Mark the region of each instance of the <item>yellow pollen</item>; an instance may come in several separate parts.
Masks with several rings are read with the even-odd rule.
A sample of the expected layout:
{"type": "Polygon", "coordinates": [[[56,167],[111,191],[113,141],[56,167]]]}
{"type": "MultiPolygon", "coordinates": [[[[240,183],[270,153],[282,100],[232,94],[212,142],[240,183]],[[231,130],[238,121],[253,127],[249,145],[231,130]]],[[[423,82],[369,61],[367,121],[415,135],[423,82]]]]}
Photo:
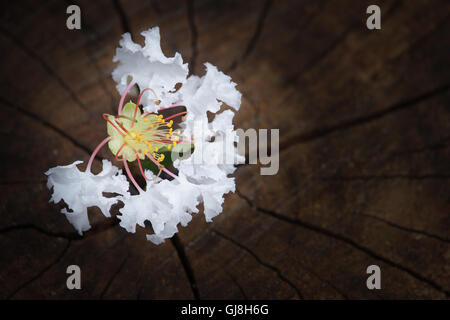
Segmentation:
{"type": "Polygon", "coordinates": [[[172,146],[170,143],[168,146],[168,150],[171,150],[172,146]]]}
{"type": "Polygon", "coordinates": [[[157,161],[160,162],[162,162],[164,160],[165,156],[164,154],[161,154],[157,161]]]}
{"type": "Polygon", "coordinates": [[[144,118],[144,122],[147,122],[150,121],[146,118],[144,118]]]}
{"type": "Polygon", "coordinates": [[[173,124],[173,120],[170,120],[167,125],[167,127],[171,128],[171,127],[173,124]]]}
{"type": "Polygon", "coordinates": [[[155,145],[154,151],[157,152],[158,152],[158,149],[155,145]]]}
{"type": "Polygon", "coordinates": [[[152,152],[152,148],[151,144],[147,141],[144,141],[144,142],[147,146],[150,152],[152,152]]]}
{"type": "Polygon", "coordinates": [[[173,141],[173,146],[176,146],[177,145],[177,141],[173,141]]]}

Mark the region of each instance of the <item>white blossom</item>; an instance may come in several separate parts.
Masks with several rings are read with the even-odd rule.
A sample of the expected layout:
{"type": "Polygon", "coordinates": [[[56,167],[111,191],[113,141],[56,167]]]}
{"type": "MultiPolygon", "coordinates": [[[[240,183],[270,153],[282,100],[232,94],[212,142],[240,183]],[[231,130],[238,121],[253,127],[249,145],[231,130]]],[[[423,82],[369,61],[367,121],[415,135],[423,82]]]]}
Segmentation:
{"type": "Polygon", "coordinates": [[[221,213],[225,194],[235,191],[235,179],[230,176],[236,169],[235,165],[243,162],[245,158],[237,154],[236,143],[238,139],[232,122],[235,112],[239,110],[242,95],[236,88],[236,83],[210,63],[205,63],[205,74],[201,77],[193,75],[188,77],[188,65],[183,63],[181,55],[177,53],[172,57],[166,57],[161,50],[159,28],[155,27],[140,34],[146,39],[144,46],[134,43],[128,33],[124,34],[113,61],[119,63],[111,75],[117,84],[117,89],[122,95],[118,113],[121,117],[136,121],[120,124],[117,117],[107,115],[109,137],[104,140],[91,157],[107,142],[116,158],[121,155],[125,170],[129,172],[127,161],[139,161],[147,157],[172,176],[172,180],[158,178],[149,171],[140,171],[146,179],[146,188],[142,189],[129,173],[129,178],[140,193],[133,195],[128,194],[128,182],[120,170],[107,161],[103,160],[103,171],[97,175],[88,172],[80,172],[76,166],[80,161],[64,167],[57,167],[47,171],[49,188],[53,187],[54,191],[51,201],[58,202],[63,199],[72,211],[62,211],[80,233],[90,228],[86,208],[97,205],[108,218],[111,205],[120,200],[124,205],[119,211],[120,225],[129,232],[136,233],[136,226],[145,227],[145,222],[150,221],[154,234],[147,234],[147,239],[158,245],[178,232],[178,225],[187,226],[193,215],[199,212],[198,206],[202,201],[206,221],[211,222],[214,217],[221,213]],[[175,160],[172,165],[179,171],[175,174],[158,164],[165,158],[154,153],[156,149],[171,150],[172,145],[160,142],[151,145],[147,137],[167,136],[173,143],[174,152],[181,145],[176,142],[188,141],[194,145],[194,151],[189,157],[175,160]],[[186,110],[181,126],[182,132],[172,133],[171,123],[165,124],[164,119],[156,117],[149,119],[145,118],[148,113],[156,113],[164,106],[185,106],[186,110]],[[129,102],[122,111],[124,97],[134,82],[141,91],[151,87],[152,94],[141,95],[145,113],[141,114],[136,105],[129,102]],[[111,198],[104,197],[103,192],[112,192],[119,195],[111,198]],[[154,126],[166,125],[162,136],[154,126]],[[215,115],[212,121],[208,121],[208,112],[215,115]],[[148,131],[145,126],[150,122],[153,131],[148,131]],[[232,108],[222,111],[223,103],[232,108]],[[175,92],[175,84],[181,84],[181,88],[175,92]]]}

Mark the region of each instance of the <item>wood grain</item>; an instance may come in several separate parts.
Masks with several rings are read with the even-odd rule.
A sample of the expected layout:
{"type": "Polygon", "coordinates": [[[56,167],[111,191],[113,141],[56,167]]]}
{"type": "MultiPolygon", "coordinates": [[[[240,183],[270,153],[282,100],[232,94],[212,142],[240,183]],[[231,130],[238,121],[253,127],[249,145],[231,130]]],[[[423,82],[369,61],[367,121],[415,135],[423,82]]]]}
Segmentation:
{"type": "MultiPolygon", "coordinates": [[[[382,11],[382,30],[370,31],[365,27],[365,10],[371,1],[215,0],[163,1],[78,1],[83,17],[82,31],[66,30],[66,1],[18,1],[2,4],[0,28],[2,83],[0,93],[2,170],[0,174],[1,213],[0,228],[0,299],[448,299],[450,292],[449,202],[450,154],[450,74],[448,53],[450,49],[450,2],[442,0],[378,1],[382,11]],[[280,170],[276,176],[260,176],[259,165],[240,165],[236,173],[237,193],[227,195],[223,213],[208,225],[200,214],[173,239],[157,247],[146,241],[144,228],[131,235],[117,225],[117,218],[106,220],[96,208],[88,211],[94,227],[81,238],[59,212],[61,205],[50,204],[44,173],[48,168],[90,158],[89,154],[105,134],[102,113],[114,110],[120,96],[110,75],[115,66],[111,61],[122,33],[129,31],[135,41],[143,42],[139,32],[160,25],[163,51],[168,55],[180,52],[196,74],[204,74],[203,62],[211,62],[230,74],[243,94],[242,108],[235,119],[236,128],[280,128],[280,170]],[[382,269],[382,290],[371,291],[366,288],[366,268],[373,263],[382,269]],[[82,269],[82,291],[66,289],[66,268],[75,263],[82,269]]],[[[106,148],[98,157],[113,159],[106,148]]],[[[97,160],[93,171],[101,169],[97,160]]]]}

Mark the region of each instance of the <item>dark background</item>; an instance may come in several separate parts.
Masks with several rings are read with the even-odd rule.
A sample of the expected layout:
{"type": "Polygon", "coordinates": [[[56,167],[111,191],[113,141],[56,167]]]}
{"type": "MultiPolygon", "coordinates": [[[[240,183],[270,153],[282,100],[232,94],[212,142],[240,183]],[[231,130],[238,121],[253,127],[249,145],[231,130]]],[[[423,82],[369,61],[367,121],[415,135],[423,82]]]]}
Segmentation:
{"type": "MultiPolygon", "coordinates": [[[[0,13],[1,108],[0,241],[0,297],[15,299],[127,298],[132,299],[385,299],[448,298],[450,290],[449,212],[450,58],[450,2],[446,0],[370,1],[281,0],[269,1],[85,1],[74,2],[82,8],[82,31],[66,29],[66,7],[73,2],[55,1],[20,1],[2,2],[0,13]],[[280,128],[280,172],[274,176],[261,176],[257,165],[241,165],[236,172],[238,193],[227,195],[223,213],[207,225],[201,213],[172,240],[156,246],[145,240],[145,231],[141,227],[136,234],[127,233],[114,219],[105,219],[95,207],[88,212],[94,227],[80,239],[60,211],[62,205],[48,204],[50,196],[44,173],[50,167],[68,164],[79,159],[87,161],[92,150],[106,135],[102,113],[114,111],[120,98],[110,74],[115,65],[111,62],[122,33],[130,31],[134,40],[142,43],[141,31],[160,25],[163,51],[170,56],[179,51],[196,74],[202,75],[206,60],[232,76],[243,96],[241,109],[235,119],[236,128],[280,128]],[[382,12],[382,30],[370,31],[365,27],[367,5],[378,4],[382,12]],[[66,289],[66,268],[75,263],[82,269],[82,291],[66,289]],[[381,266],[382,289],[371,291],[366,288],[366,267],[373,264],[381,266]]],[[[99,156],[111,159],[110,151],[103,149],[99,156]]]]}

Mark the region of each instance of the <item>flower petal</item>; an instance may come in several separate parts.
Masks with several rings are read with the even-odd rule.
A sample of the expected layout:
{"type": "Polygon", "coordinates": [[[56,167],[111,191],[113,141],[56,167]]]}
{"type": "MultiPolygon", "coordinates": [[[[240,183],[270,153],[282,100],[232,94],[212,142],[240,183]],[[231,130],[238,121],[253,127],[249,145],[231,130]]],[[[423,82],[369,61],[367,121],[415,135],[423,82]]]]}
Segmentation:
{"type": "Polygon", "coordinates": [[[141,33],[145,40],[145,46],[143,47],[133,42],[129,33],[124,34],[120,42],[121,48],[117,48],[113,62],[120,62],[112,74],[113,78],[117,83],[117,90],[122,94],[127,84],[128,76],[131,76],[138,85],[141,90],[148,88],[152,88],[158,96],[158,99],[150,93],[143,95],[141,102],[146,106],[152,109],[148,111],[156,111],[159,107],[153,103],[159,99],[162,106],[167,106],[176,101],[178,94],[173,94],[169,92],[174,90],[177,83],[185,83],[188,72],[188,65],[183,63],[181,55],[177,53],[172,57],[166,57],[161,50],[159,28],[155,27],[141,33]]]}
{"type": "Polygon", "coordinates": [[[53,193],[50,201],[57,203],[63,199],[71,211],[67,211],[65,208],[61,211],[80,234],[90,228],[87,212],[87,208],[93,206],[99,207],[102,212],[106,217],[110,217],[110,207],[123,197],[129,197],[128,189],[129,184],[125,177],[118,168],[114,166],[108,160],[103,160],[103,169],[99,174],[95,175],[89,172],[82,172],[76,167],[83,161],[76,161],[70,165],[66,166],[59,166],[50,169],[45,173],[48,177],[47,186],[50,190],[53,186],[53,193]],[[105,197],[103,193],[115,193],[122,196],[105,197]]]}

